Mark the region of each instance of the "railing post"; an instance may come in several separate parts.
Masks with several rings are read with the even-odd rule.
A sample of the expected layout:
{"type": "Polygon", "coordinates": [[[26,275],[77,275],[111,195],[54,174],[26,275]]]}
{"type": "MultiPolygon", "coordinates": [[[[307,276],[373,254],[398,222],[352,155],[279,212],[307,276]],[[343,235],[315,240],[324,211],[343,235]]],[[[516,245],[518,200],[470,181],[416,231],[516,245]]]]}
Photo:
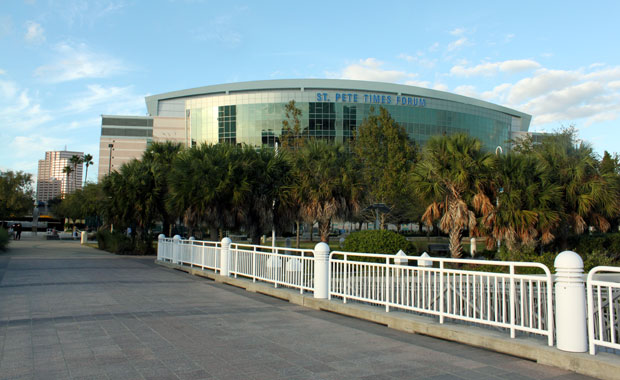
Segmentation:
{"type": "Polygon", "coordinates": [[[195,263],[194,252],[195,252],[195,248],[194,244],[195,238],[194,236],[190,236],[188,240],[190,241],[190,245],[189,248],[190,252],[189,256],[190,260],[190,267],[193,267],[195,263]]]}
{"type": "Polygon", "coordinates": [[[385,308],[386,312],[389,312],[389,306],[390,296],[389,298],[390,292],[389,288],[390,286],[389,277],[390,261],[389,257],[386,257],[385,276],[385,296],[384,294],[385,302],[385,308]]]}
{"type": "Polygon", "coordinates": [[[323,242],[321,242],[315,245],[314,252],[315,263],[314,270],[314,298],[327,299],[329,292],[329,258],[330,250],[329,245],[323,242]]]}
{"type": "Polygon", "coordinates": [[[176,264],[180,264],[178,263],[180,262],[179,257],[181,249],[181,239],[180,235],[176,234],[178,235],[174,235],[173,240],[173,253],[172,262],[176,264]]]}
{"type": "Polygon", "coordinates": [[[226,237],[221,240],[220,261],[220,276],[229,276],[229,258],[230,246],[232,242],[230,238],[226,237]]]}
{"type": "Polygon", "coordinates": [[[577,253],[570,251],[564,251],[555,258],[554,265],[556,269],[555,288],[555,305],[557,348],[564,351],[575,352],[586,352],[588,347],[587,340],[586,317],[586,301],[583,270],[583,262],[581,258],[577,253]]]}
{"type": "Polygon", "coordinates": [[[510,278],[510,288],[509,292],[510,292],[509,298],[510,306],[510,337],[514,339],[516,335],[516,331],[514,327],[516,319],[515,317],[516,309],[515,301],[516,303],[516,294],[515,275],[515,271],[514,264],[510,264],[509,270],[510,278]]]}
{"type": "Polygon", "coordinates": [[[159,234],[158,236],[157,255],[157,259],[161,262],[164,255],[164,249],[163,244],[164,244],[163,240],[165,239],[165,235],[163,234],[159,234]]]}

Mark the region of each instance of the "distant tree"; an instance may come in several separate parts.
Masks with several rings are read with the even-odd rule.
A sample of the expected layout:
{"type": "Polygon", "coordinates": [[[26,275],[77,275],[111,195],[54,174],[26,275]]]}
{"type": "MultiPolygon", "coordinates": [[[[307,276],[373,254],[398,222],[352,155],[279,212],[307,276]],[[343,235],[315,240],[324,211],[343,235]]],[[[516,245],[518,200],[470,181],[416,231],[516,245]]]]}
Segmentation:
{"type": "Polygon", "coordinates": [[[34,201],[33,196],[34,192],[32,188],[32,174],[24,173],[20,171],[15,172],[11,171],[0,171],[0,219],[5,220],[14,217],[24,216],[32,207],[34,201]]]}
{"type": "MultiPolygon", "coordinates": [[[[74,178],[73,185],[73,189],[74,191],[77,187],[77,177],[76,179],[77,173],[77,166],[82,164],[82,157],[81,157],[77,155],[73,155],[70,159],[69,161],[72,165],[72,170],[74,178]]],[[[81,178],[80,181],[81,183],[81,178]]]]}
{"type": "Polygon", "coordinates": [[[303,131],[301,125],[301,119],[302,113],[301,109],[297,108],[295,101],[291,100],[285,107],[285,118],[282,122],[282,130],[280,139],[283,149],[291,150],[295,151],[300,149],[305,143],[306,139],[303,135],[303,131]]]}
{"type": "Polygon", "coordinates": [[[90,154],[85,154],[83,157],[82,162],[84,163],[86,167],[84,181],[84,186],[86,186],[87,180],[88,170],[89,166],[94,164],[93,160],[93,156],[90,154]]]}
{"type": "Polygon", "coordinates": [[[600,165],[600,172],[603,174],[616,174],[616,175],[620,174],[620,158],[616,152],[613,156],[607,151],[604,151],[604,154],[601,160],[600,165]]]}
{"type": "Polygon", "coordinates": [[[65,196],[71,192],[70,185],[69,187],[70,179],[70,175],[73,171],[73,168],[70,166],[68,165],[63,168],[62,172],[66,174],[66,183],[64,196],[65,196]]]}
{"type": "Polygon", "coordinates": [[[390,211],[386,213],[380,213],[380,228],[384,229],[389,214],[394,213],[393,219],[401,221],[403,216],[407,214],[407,206],[419,203],[415,201],[414,193],[411,189],[409,174],[413,167],[417,157],[417,150],[414,142],[410,141],[405,129],[396,122],[384,107],[380,107],[379,114],[375,114],[373,109],[356,131],[353,146],[354,156],[360,167],[364,185],[366,189],[366,204],[375,204],[379,203],[387,205],[390,211]]]}

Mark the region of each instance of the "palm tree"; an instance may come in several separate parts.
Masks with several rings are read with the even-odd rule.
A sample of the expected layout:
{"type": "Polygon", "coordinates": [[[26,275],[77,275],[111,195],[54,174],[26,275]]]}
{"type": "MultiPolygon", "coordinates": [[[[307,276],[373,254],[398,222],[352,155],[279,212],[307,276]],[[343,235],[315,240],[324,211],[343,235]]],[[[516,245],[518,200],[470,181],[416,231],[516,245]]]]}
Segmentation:
{"type": "Polygon", "coordinates": [[[91,160],[93,160],[93,156],[90,154],[85,154],[82,159],[82,161],[85,165],[86,167],[84,181],[84,186],[86,186],[88,171],[89,166],[95,163],[91,160]]]}
{"type": "Polygon", "coordinates": [[[66,196],[66,194],[70,193],[69,184],[69,179],[70,175],[73,171],[73,168],[70,166],[68,165],[64,167],[62,172],[66,174],[66,178],[65,193],[64,195],[66,196]]]}
{"type": "MultiPolygon", "coordinates": [[[[233,147],[227,144],[211,145],[203,144],[180,152],[172,165],[169,176],[169,190],[170,194],[167,201],[168,210],[172,213],[182,216],[187,226],[192,230],[199,227],[201,223],[207,224],[211,229],[211,239],[216,239],[218,229],[222,229],[231,224],[230,213],[226,213],[224,209],[229,202],[225,198],[229,196],[226,192],[226,179],[229,168],[227,154],[233,147]]],[[[235,197],[240,198],[239,193],[235,197]]]]}
{"type": "Polygon", "coordinates": [[[427,225],[431,225],[435,220],[440,220],[439,226],[441,230],[449,234],[449,245],[452,258],[458,258],[462,256],[461,236],[464,229],[475,231],[477,220],[472,208],[479,209],[484,216],[493,210],[493,206],[488,194],[490,183],[489,176],[496,163],[495,157],[489,153],[483,153],[481,141],[462,134],[447,136],[437,136],[430,139],[424,148],[421,160],[413,171],[413,178],[421,197],[430,202],[421,218],[427,225]]]}
{"type": "Polygon", "coordinates": [[[154,181],[153,195],[156,200],[156,208],[162,220],[164,233],[170,236],[171,230],[171,226],[174,221],[179,215],[170,212],[166,206],[166,199],[169,194],[169,175],[173,162],[182,148],[182,144],[173,142],[167,141],[165,142],[154,142],[149,146],[143,155],[142,161],[147,164],[154,181]]]}
{"type": "Polygon", "coordinates": [[[306,221],[311,223],[318,221],[321,241],[328,242],[331,223],[335,217],[346,217],[359,210],[362,193],[362,189],[354,163],[345,147],[341,145],[335,145],[322,141],[311,141],[304,145],[295,157],[293,167],[295,180],[291,186],[291,190],[300,206],[300,212],[306,221]]]}
{"type": "Polygon", "coordinates": [[[561,212],[560,222],[554,229],[555,236],[559,238],[559,248],[568,250],[568,238],[570,233],[581,234],[590,226],[594,226],[599,230],[605,232],[610,228],[609,220],[617,215],[620,210],[620,204],[618,184],[612,173],[600,173],[599,168],[599,163],[591,147],[587,144],[577,141],[575,131],[571,128],[559,133],[546,137],[541,144],[533,147],[532,154],[543,164],[548,175],[548,181],[560,188],[560,203],[558,208],[561,212]]]}
{"type": "Polygon", "coordinates": [[[553,240],[554,236],[552,232],[557,226],[560,221],[560,213],[558,209],[560,197],[560,187],[548,181],[548,174],[539,160],[531,154],[508,153],[499,157],[493,188],[497,206],[482,219],[482,226],[490,235],[487,239],[487,248],[492,248],[497,240],[505,242],[508,248],[512,250],[525,246],[532,247],[539,241],[546,245],[553,240]]]}
{"type": "Polygon", "coordinates": [[[82,163],[82,157],[81,157],[77,155],[72,155],[72,156],[69,160],[69,161],[73,166],[74,181],[73,182],[73,189],[74,191],[77,187],[77,177],[76,179],[77,172],[77,165],[82,163]]]}

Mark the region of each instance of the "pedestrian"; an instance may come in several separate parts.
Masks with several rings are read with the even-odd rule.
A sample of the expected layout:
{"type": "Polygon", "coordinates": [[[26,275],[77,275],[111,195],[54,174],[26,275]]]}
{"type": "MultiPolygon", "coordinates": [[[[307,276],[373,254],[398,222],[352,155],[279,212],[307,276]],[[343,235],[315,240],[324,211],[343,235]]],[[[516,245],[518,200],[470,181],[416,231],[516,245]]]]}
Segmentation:
{"type": "Polygon", "coordinates": [[[21,240],[22,227],[21,223],[17,223],[15,229],[15,240],[21,240]]]}
{"type": "Polygon", "coordinates": [[[15,239],[14,230],[14,225],[10,225],[8,231],[10,237],[14,239],[13,240],[15,239]]]}

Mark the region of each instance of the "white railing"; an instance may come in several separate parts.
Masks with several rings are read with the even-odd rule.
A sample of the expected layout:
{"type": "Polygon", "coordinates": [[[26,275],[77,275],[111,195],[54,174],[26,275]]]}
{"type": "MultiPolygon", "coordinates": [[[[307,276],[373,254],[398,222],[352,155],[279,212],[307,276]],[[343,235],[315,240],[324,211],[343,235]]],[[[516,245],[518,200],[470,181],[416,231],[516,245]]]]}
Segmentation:
{"type": "Polygon", "coordinates": [[[167,238],[166,237],[158,239],[158,250],[157,252],[158,256],[158,260],[162,261],[171,262],[173,261],[173,252],[174,242],[172,238],[167,238]]]}
{"type": "Polygon", "coordinates": [[[448,318],[509,329],[512,338],[517,330],[547,336],[549,345],[553,345],[553,284],[550,270],[544,264],[532,263],[417,257],[397,258],[393,255],[343,252],[333,251],[330,255],[329,297],[341,297],[344,303],[349,299],[385,306],[386,311],[395,308],[438,316],[441,324],[448,318]],[[506,269],[508,273],[499,273],[457,269],[460,265],[487,266],[506,269]],[[419,266],[398,265],[394,263],[394,259],[417,261],[419,266]],[[542,274],[523,274],[517,273],[524,268],[537,268],[542,274]],[[358,261],[372,259],[379,262],[358,261]]]}
{"type": "Polygon", "coordinates": [[[161,247],[158,251],[158,259],[160,260],[193,267],[200,267],[204,269],[208,269],[215,270],[219,269],[220,251],[221,243],[215,242],[192,240],[185,240],[179,239],[177,245],[174,238],[162,238],[158,243],[161,247]]]}
{"type": "Polygon", "coordinates": [[[281,286],[299,289],[301,294],[305,291],[314,291],[314,258],[311,250],[290,248],[274,247],[232,243],[230,249],[230,258],[229,271],[231,275],[251,278],[254,282],[259,281],[273,283],[275,287],[281,286]]]}
{"type": "Polygon", "coordinates": [[[600,266],[592,269],[587,276],[587,294],[589,350],[590,354],[594,355],[596,350],[595,346],[600,346],[620,350],[619,324],[620,318],[620,267],[600,266]]]}

